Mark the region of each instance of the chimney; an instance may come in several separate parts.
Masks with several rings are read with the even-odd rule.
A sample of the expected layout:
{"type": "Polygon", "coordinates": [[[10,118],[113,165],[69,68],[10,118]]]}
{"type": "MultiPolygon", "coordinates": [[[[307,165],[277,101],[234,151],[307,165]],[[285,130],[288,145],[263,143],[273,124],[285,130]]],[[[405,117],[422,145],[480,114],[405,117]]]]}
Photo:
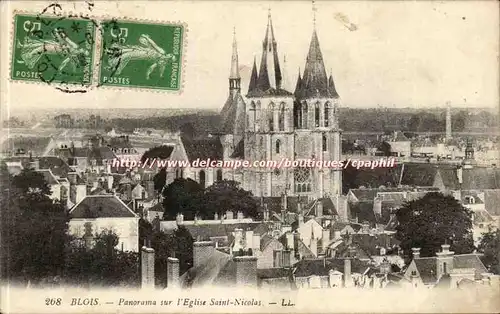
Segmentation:
{"type": "Polygon", "coordinates": [[[304,216],[300,213],[298,216],[298,227],[301,228],[304,224],[304,216]]]}
{"type": "Polygon", "coordinates": [[[155,194],[154,186],[154,182],[150,180],[146,181],[146,190],[148,197],[148,198],[152,198],[155,194]]]}
{"type": "Polygon", "coordinates": [[[322,234],[322,252],[325,253],[326,253],[328,245],[330,242],[330,230],[327,226],[327,228],[323,229],[322,234]]]}
{"type": "Polygon", "coordinates": [[[294,244],[294,236],[292,232],[287,232],[286,235],[286,249],[290,250],[294,250],[295,249],[294,244]]]}
{"type": "Polygon", "coordinates": [[[260,243],[261,238],[259,234],[255,233],[253,235],[252,248],[255,255],[255,252],[259,252],[260,250],[260,243]]]}
{"type": "Polygon", "coordinates": [[[318,199],[316,203],[316,212],[315,216],[319,218],[322,217],[323,217],[323,203],[321,199],[318,199]]]}
{"type": "Polygon", "coordinates": [[[412,253],[413,259],[417,259],[420,258],[420,248],[414,248],[416,247],[412,248],[412,253]]]}
{"type": "Polygon", "coordinates": [[[252,249],[253,252],[253,231],[251,230],[246,230],[245,233],[245,250],[252,249]]]}
{"type": "Polygon", "coordinates": [[[171,257],[168,257],[167,262],[167,287],[170,288],[178,288],[179,286],[179,274],[180,270],[179,269],[179,259],[171,257]]]}
{"type": "Polygon", "coordinates": [[[108,190],[112,190],[113,186],[114,178],[112,175],[108,175],[107,184],[107,186],[108,190]]]}
{"type": "Polygon", "coordinates": [[[239,211],[237,213],[237,219],[240,220],[244,219],[244,217],[243,212],[239,211]]]}
{"type": "Polygon", "coordinates": [[[463,182],[463,171],[462,167],[458,167],[456,173],[458,182],[460,185],[460,187],[463,182]]]}
{"type": "Polygon", "coordinates": [[[449,274],[450,272],[454,267],[454,257],[453,259],[454,252],[449,250],[450,246],[450,245],[446,244],[442,244],[444,245],[441,245],[443,251],[436,253],[437,258],[436,259],[437,266],[436,264],[436,276],[438,280],[439,280],[442,275],[449,274]]]}
{"type": "Polygon", "coordinates": [[[283,250],[282,255],[283,261],[281,266],[284,267],[290,267],[291,265],[291,260],[292,250],[286,249],[288,250],[283,250]]]}
{"type": "Polygon", "coordinates": [[[345,259],[344,260],[344,287],[350,287],[352,286],[351,269],[351,259],[347,258],[345,259]]]}
{"type": "Polygon", "coordinates": [[[176,217],[176,221],[177,225],[179,225],[183,224],[183,221],[184,217],[182,213],[177,213],[176,217]]]}
{"type": "Polygon", "coordinates": [[[264,204],[264,221],[269,221],[269,214],[268,205],[266,204],[264,204]]]}
{"type": "Polygon", "coordinates": [[[218,213],[215,213],[214,216],[214,221],[220,220],[219,219],[218,213]]]}
{"type": "Polygon", "coordinates": [[[227,211],[226,213],[226,217],[229,221],[230,220],[234,219],[234,215],[232,211],[227,211]]]}
{"type": "Polygon", "coordinates": [[[155,261],[154,255],[155,255],[154,249],[144,246],[141,249],[141,267],[142,289],[147,288],[152,289],[155,285],[154,267],[155,261]]]}
{"type": "Polygon", "coordinates": [[[246,249],[242,246],[244,245],[243,238],[243,230],[238,228],[237,227],[234,231],[234,239],[233,252],[238,251],[241,249],[246,249]]]}
{"type": "Polygon", "coordinates": [[[281,199],[282,210],[283,209],[285,212],[288,208],[287,199],[287,197],[286,193],[283,193],[281,199]]]}
{"type": "Polygon", "coordinates": [[[75,172],[68,172],[67,176],[68,180],[70,183],[70,185],[76,185],[77,183],[77,173],[75,172]]]}
{"type": "Polygon", "coordinates": [[[384,259],[380,265],[380,273],[385,274],[389,274],[391,271],[391,266],[390,262],[386,259],[384,259]]]}
{"type": "Polygon", "coordinates": [[[379,218],[382,214],[382,202],[381,198],[377,197],[374,200],[373,211],[376,217],[378,216],[379,218]]]}
{"type": "Polygon", "coordinates": [[[238,286],[257,287],[257,257],[253,256],[238,256],[233,258],[236,266],[236,285],[238,286]]]}
{"type": "Polygon", "coordinates": [[[193,267],[196,268],[206,263],[209,258],[211,257],[215,250],[214,242],[210,241],[199,241],[193,243],[193,267]]]}
{"type": "Polygon", "coordinates": [[[127,183],[126,186],[126,190],[127,200],[132,200],[132,188],[131,184],[127,183]]]}

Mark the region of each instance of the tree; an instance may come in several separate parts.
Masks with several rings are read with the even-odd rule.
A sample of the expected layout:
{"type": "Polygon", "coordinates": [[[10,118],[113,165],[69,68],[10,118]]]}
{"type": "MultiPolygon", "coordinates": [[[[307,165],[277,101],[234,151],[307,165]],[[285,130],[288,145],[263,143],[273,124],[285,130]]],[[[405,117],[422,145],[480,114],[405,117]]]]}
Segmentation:
{"type": "Polygon", "coordinates": [[[25,169],[16,176],[12,177],[6,172],[6,168],[2,167],[0,177],[2,178],[0,208],[1,212],[0,219],[0,233],[2,260],[1,277],[12,280],[24,282],[39,282],[44,279],[60,276],[64,267],[64,257],[65,247],[69,239],[67,232],[69,218],[62,203],[53,201],[49,196],[50,190],[42,174],[30,169],[25,169]]]}
{"type": "Polygon", "coordinates": [[[163,190],[163,195],[164,199],[163,201],[164,215],[163,219],[167,220],[171,220],[175,219],[178,213],[182,213],[185,219],[192,220],[194,219],[195,215],[199,213],[202,207],[201,207],[204,189],[195,181],[191,179],[177,178],[163,190]]]}
{"type": "Polygon", "coordinates": [[[73,242],[67,251],[64,278],[67,283],[89,286],[97,285],[98,286],[137,286],[139,282],[139,254],[135,252],[124,252],[116,249],[116,245],[120,242],[118,236],[112,230],[103,230],[102,232],[95,235],[93,248],[88,249],[79,242],[73,242]]]}
{"type": "Polygon", "coordinates": [[[391,145],[388,142],[384,141],[378,145],[377,149],[383,153],[383,157],[384,156],[388,157],[392,155],[391,145]]]}
{"type": "Polygon", "coordinates": [[[205,218],[213,219],[215,213],[222,215],[226,213],[226,211],[233,211],[237,210],[242,212],[246,217],[257,218],[259,214],[258,211],[258,202],[253,196],[251,192],[240,188],[238,182],[230,180],[223,180],[216,182],[211,186],[206,189],[204,197],[204,210],[201,214],[205,218]]]}
{"type": "Polygon", "coordinates": [[[396,229],[396,238],[401,241],[400,246],[408,256],[412,247],[417,247],[421,248],[421,256],[434,256],[440,249],[441,245],[447,243],[451,245],[451,249],[459,254],[472,252],[474,248],[471,227],[472,229],[471,211],[464,207],[453,196],[446,196],[438,192],[429,192],[424,197],[406,203],[396,211],[396,216],[399,223],[396,229]]]}
{"type": "Polygon", "coordinates": [[[496,274],[500,274],[500,229],[494,230],[490,228],[487,233],[483,233],[478,246],[478,251],[484,254],[482,260],[485,265],[489,271],[496,274]]]}
{"type": "Polygon", "coordinates": [[[153,179],[154,187],[155,191],[160,192],[162,191],[166,184],[167,173],[165,168],[162,168],[158,173],[154,175],[153,179]]]}

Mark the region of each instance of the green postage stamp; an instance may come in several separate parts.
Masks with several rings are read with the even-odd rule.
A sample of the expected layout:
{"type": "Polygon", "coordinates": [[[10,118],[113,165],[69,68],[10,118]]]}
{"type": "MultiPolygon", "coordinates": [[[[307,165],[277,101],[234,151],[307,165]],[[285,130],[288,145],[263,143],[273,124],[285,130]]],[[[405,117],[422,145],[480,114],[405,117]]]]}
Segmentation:
{"type": "Polygon", "coordinates": [[[84,86],[92,84],[93,68],[93,58],[95,46],[95,25],[93,21],[85,19],[38,15],[16,14],[14,20],[14,39],[12,53],[11,76],[12,80],[33,81],[41,81],[47,83],[79,84],[84,86]]]}
{"type": "Polygon", "coordinates": [[[99,69],[99,85],[110,86],[136,87],[138,88],[180,91],[181,84],[183,44],[185,32],[185,27],[181,24],[158,24],[133,21],[106,20],[101,23],[101,57],[99,69]]]}

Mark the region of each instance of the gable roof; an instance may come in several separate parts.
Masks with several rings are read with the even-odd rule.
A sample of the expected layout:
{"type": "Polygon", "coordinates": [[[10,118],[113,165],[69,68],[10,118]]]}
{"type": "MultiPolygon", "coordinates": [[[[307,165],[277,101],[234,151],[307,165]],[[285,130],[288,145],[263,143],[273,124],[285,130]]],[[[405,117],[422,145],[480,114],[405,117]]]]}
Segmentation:
{"type": "MultiPolygon", "coordinates": [[[[294,265],[296,268],[294,272],[295,277],[307,277],[315,275],[318,276],[328,276],[331,269],[332,270],[336,270],[343,273],[344,267],[344,259],[326,258],[320,258],[310,259],[306,258],[298,262],[294,265]]],[[[362,274],[370,268],[369,264],[360,260],[356,259],[351,259],[351,273],[358,273],[362,274]]]]}
{"type": "Polygon", "coordinates": [[[246,119],[245,121],[246,113],[246,106],[244,101],[239,91],[234,93],[230,93],[227,100],[222,109],[221,114],[222,126],[221,131],[226,134],[235,134],[242,135],[245,133],[246,119]]]}
{"type": "Polygon", "coordinates": [[[72,218],[84,219],[87,218],[113,218],[138,217],[128,206],[115,195],[90,195],[92,196],[87,196],[76,205],[69,213],[72,218]]]}
{"type": "Polygon", "coordinates": [[[191,234],[192,238],[198,241],[204,241],[209,240],[213,237],[231,236],[235,229],[249,230],[253,230],[260,225],[260,222],[250,222],[248,223],[234,223],[230,224],[222,223],[191,225],[183,225],[189,232],[191,234]]]}
{"type": "Polygon", "coordinates": [[[193,161],[197,159],[204,160],[208,159],[215,160],[221,160],[223,157],[223,150],[222,145],[219,138],[215,137],[214,138],[194,139],[189,139],[185,137],[182,137],[182,142],[189,161],[193,161]]]}

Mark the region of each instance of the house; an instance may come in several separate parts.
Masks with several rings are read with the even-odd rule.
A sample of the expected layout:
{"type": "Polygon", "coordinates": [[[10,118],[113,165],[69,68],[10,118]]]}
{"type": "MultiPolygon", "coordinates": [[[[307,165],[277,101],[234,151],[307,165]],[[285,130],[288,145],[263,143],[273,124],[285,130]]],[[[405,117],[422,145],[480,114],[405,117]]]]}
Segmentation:
{"type": "Polygon", "coordinates": [[[399,157],[411,156],[411,140],[410,140],[400,131],[394,131],[394,134],[390,137],[391,138],[387,141],[391,148],[391,153],[399,157]]]}
{"type": "Polygon", "coordinates": [[[443,243],[441,252],[436,253],[435,257],[420,257],[420,248],[413,248],[413,259],[407,268],[404,273],[404,277],[412,282],[412,285],[416,287],[423,286],[433,287],[440,286],[451,288],[455,288],[459,287],[463,284],[476,283],[483,283],[483,281],[489,281],[498,283],[498,277],[488,273],[488,271],[480,259],[478,254],[463,254],[455,255],[454,252],[449,250],[450,245],[443,243]]]}
{"type": "Polygon", "coordinates": [[[113,230],[119,236],[119,242],[116,247],[125,251],[138,252],[138,226],[139,216],[132,211],[128,206],[115,195],[91,195],[84,198],[70,210],[69,233],[78,238],[93,237],[104,230],[113,230]]]}
{"type": "Polygon", "coordinates": [[[9,137],[4,140],[1,145],[1,149],[0,153],[2,157],[23,156],[34,156],[38,157],[47,155],[50,149],[51,144],[54,140],[50,137],[23,136],[18,136],[14,137],[9,137]]]}

